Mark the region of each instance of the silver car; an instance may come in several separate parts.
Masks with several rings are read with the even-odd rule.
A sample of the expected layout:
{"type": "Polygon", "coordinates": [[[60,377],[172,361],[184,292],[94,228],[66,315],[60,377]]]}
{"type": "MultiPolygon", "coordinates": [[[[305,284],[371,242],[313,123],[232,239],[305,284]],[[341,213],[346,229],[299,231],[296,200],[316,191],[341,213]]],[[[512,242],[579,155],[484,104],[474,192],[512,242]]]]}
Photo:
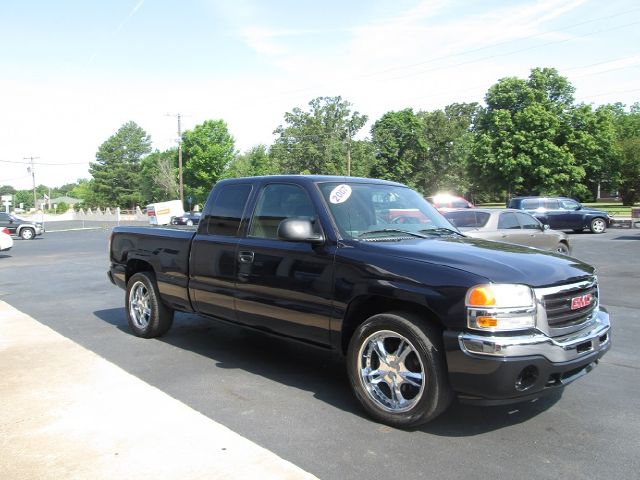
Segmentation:
{"type": "Polygon", "coordinates": [[[567,235],[563,232],[552,230],[528,213],[512,209],[485,209],[478,208],[453,211],[444,214],[447,219],[463,233],[468,236],[487,240],[498,241],[528,246],[569,255],[571,251],[567,235]]]}

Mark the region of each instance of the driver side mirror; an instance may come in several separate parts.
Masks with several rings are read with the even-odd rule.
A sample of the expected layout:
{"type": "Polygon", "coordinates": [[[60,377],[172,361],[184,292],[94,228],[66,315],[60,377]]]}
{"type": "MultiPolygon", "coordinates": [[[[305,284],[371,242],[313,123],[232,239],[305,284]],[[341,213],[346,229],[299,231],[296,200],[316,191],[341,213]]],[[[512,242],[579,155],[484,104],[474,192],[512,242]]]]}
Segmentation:
{"type": "Polygon", "coordinates": [[[287,241],[311,243],[312,244],[320,244],[324,243],[324,236],[315,232],[313,223],[309,219],[289,218],[281,221],[278,227],[277,234],[279,239],[287,241]]]}
{"type": "Polygon", "coordinates": [[[550,225],[548,224],[542,224],[542,230],[545,231],[550,229],[550,225]]]}

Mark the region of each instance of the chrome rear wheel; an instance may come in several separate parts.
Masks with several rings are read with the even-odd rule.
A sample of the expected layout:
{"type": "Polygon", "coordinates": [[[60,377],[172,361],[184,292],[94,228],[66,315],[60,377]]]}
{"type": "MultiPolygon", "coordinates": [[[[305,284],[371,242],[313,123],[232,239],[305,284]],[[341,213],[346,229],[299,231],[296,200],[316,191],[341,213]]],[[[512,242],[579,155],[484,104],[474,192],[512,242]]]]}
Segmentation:
{"type": "Polygon", "coordinates": [[[146,286],[142,281],[136,281],[131,288],[129,304],[129,312],[131,319],[137,328],[144,330],[144,329],[148,328],[151,316],[151,310],[149,302],[149,291],[146,286]]]}
{"type": "Polygon", "coordinates": [[[127,284],[126,298],[125,303],[129,325],[135,335],[145,338],[149,338],[161,336],[168,331],[172,324],[174,312],[162,302],[153,272],[149,271],[144,271],[133,274],[127,284]]]}

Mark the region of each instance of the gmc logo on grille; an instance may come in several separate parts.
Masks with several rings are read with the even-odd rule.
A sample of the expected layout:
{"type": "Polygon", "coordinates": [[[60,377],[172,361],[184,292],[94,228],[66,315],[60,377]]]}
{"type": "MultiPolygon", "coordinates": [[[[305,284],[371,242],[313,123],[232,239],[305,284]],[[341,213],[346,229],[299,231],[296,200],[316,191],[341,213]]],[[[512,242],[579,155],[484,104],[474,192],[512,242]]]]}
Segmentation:
{"type": "Polygon", "coordinates": [[[586,294],[578,297],[571,298],[571,310],[574,310],[590,306],[593,300],[593,294],[586,294]]]}

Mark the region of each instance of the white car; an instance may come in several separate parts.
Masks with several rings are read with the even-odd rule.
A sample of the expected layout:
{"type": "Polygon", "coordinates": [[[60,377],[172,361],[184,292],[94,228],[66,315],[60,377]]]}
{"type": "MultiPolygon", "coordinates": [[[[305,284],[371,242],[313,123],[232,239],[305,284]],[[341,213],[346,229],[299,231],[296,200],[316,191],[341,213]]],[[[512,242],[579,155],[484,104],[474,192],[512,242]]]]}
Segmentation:
{"type": "Polygon", "coordinates": [[[6,251],[10,250],[13,246],[13,240],[9,234],[9,232],[7,228],[2,228],[0,231],[0,251],[6,251]]]}

